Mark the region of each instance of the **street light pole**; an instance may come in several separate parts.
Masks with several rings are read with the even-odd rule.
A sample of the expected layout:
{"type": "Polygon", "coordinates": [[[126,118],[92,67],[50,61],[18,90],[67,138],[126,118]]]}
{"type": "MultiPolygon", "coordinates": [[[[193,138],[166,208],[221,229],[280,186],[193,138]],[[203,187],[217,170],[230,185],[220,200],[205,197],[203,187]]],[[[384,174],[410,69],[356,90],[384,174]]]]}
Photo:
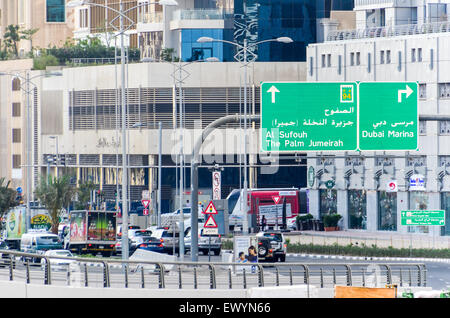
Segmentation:
{"type": "MultiPolygon", "coordinates": [[[[71,0],[65,5],[68,7],[75,7],[83,5],[92,5],[108,9],[113,11],[118,15],[109,23],[111,24],[119,17],[120,26],[119,27],[121,52],[121,91],[122,127],[121,131],[122,139],[122,207],[122,259],[127,260],[129,255],[128,236],[128,207],[127,198],[128,194],[127,191],[128,185],[127,156],[126,123],[126,108],[125,74],[124,31],[125,33],[124,22],[125,16],[132,25],[137,23],[124,14],[130,11],[145,5],[156,4],[167,6],[174,6],[179,4],[174,0],[160,0],[156,2],[143,3],[128,9],[124,10],[123,5],[123,1],[120,1],[120,5],[119,10],[114,9],[111,7],[86,0],[71,0]]],[[[118,29],[113,26],[116,30],[118,29]]]]}
{"type": "MultiPolygon", "coordinates": [[[[122,135],[122,260],[128,260],[129,253],[128,234],[128,201],[127,203],[128,188],[127,153],[126,124],[126,103],[125,80],[125,64],[124,41],[124,26],[123,15],[120,15],[120,34],[121,56],[121,93],[122,125],[121,129],[122,135]]],[[[123,2],[120,2],[120,12],[123,12],[123,2]]]]}
{"type": "MultiPolygon", "coordinates": [[[[196,41],[200,43],[209,42],[220,42],[227,43],[233,45],[238,48],[243,49],[244,56],[243,60],[244,68],[244,171],[243,196],[242,202],[244,203],[243,214],[244,212],[243,219],[242,229],[244,234],[248,234],[248,195],[247,158],[247,69],[248,63],[247,59],[248,47],[247,39],[244,37],[243,45],[230,41],[218,39],[214,39],[210,37],[201,37],[196,41]]],[[[261,43],[270,42],[292,43],[294,41],[288,37],[277,37],[279,38],[265,40],[254,43],[252,43],[250,47],[255,47],[261,43]]],[[[256,54],[250,53],[256,58],[256,54]]]]}
{"type": "Polygon", "coordinates": [[[162,173],[162,122],[159,122],[158,125],[159,130],[158,159],[158,207],[157,224],[159,228],[161,225],[161,193],[162,173]]]}
{"type": "Polygon", "coordinates": [[[26,83],[27,105],[27,162],[27,180],[26,184],[27,190],[27,194],[26,217],[26,231],[30,230],[31,222],[31,208],[30,204],[31,198],[31,173],[32,175],[31,168],[32,163],[31,160],[31,145],[32,141],[31,126],[31,116],[30,93],[30,78],[28,70],[26,73],[26,83]]]}

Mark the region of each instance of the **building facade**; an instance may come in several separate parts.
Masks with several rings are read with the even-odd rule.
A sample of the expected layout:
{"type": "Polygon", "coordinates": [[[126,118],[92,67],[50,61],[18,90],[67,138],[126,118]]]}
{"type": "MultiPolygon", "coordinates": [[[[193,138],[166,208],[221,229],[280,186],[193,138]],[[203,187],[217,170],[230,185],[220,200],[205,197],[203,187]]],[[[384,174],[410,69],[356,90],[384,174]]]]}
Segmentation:
{"type": "MultiPolygon", "coordinates": [[[[279,1],[263,0],[221,0],[217,1],[207,0],[179,0],[177,6],[161,6],[146,0],[126,1],[127,8],[136,7],[135,10],[130,10],[128,22],[135,21],[126,31],[130,35],[128,45],[133,46],[137,45],[141,50],[141,57],[159,60],[162,48],[173,49],[176,56],[185,61],[197,60],[215,57],[224,62],[230,62],[243,59],[242,52],[232,45],[220,42],[198,43],[197,39],[204,36],[236,43],[242,45],[245,37],[248,41],[250,54],[249,59],[265,62],[296,61],[305,61],[307,44],[316,42],[318,19],[329,18],[332,10],[352,10],[354,0],[333,1],[329,0],[285,0],[279,1]],[[290,37],[294,42],[287,44],[273,42],[254,45],[258,42],[279,37],[290,37]]],[[[91,26],[98,24],[107,27],[108,17],[104,9],[94,8],[94,6],[84,6],[75,9],[76,25],[75,38],[82,38],[97,31],[91,26]],[[102,10],[102,15],[94,15],[94,11],[102,10]]],[[[99,3],[117,8],[119,0],[95,0],[99,3]]]]}
{"type": "Polygon", "coordinates": [[[32,36],[32,40],[21,40],[18,49],[19,56],[23,57],[26,53],[30,52],[31,48],[35,49],[51,47],[55,46],[59,47],[69,39],[73,39],[74,19],[72,10],[67,10],[65,5],[67,0],[2,0],[0,3],[0,38],[2,41],[8,25],[18,25],[21,30],[26,30],[37,29],[37,32],[32,36]]]}
{"type": "MultiPolygon", "coordinates": [[[[403,233],[421,233],[425,235],[449,235],[450,155],[449,121],[419,121],[418,151],[393,151],[322,153],[309,153],[308,164],[311,170],[310,205],[311,212],[318,217],[334,211],[343,216],[341,227],[348,230],[379,231],[393,231],[403,233]],[[428,210],[446,210],[446,225],[442,227],[401,225],[400,212],[406,210],[428,210]],[[418,175],[424,183],[424,188],[416,188],[409,180],[418,175]],[[390,192],[388,184],[393,181],[398,183],[398,191],[390,192]]],[[[366,17],[385,8],[385,15],[392,14],[390,25],[370,27],[366,24],[364,29],[332,31],[326,36],[324,43],[309,45],[307,52],[308,82],[352,82],[357,81],[372,82],[419,82],[419,115],[450,115],[448,87],[449,75],[445,70],[450,60],[449,34],[449,21],[427,22],[435,18],[435,4],[427,1],[376,1],[362,0],[356,2],[355,11],[365,11],[366,17]],[[417,24],[405,24],[404,16],[399,13],[417,12],[417,24]]],[[[438,7],[445,11],[449,4],[442,1],[438,7]]]]}
{"type": "MultiPolygon", "coordinates": [[[[63,68],[63,77],[42,79],[42,85],[37,91],[40,119],[38,125],[39,141],[36,146],[39,175],[67,173],[72,175],[74,184],[91,181],[104,192],[107,200],[114,200],[116,191],[120,191],[122,163],[120,87],[114,79],[119,78],[120,72],[115,65],[106,66],[63,68]],[[57,166],[46,159],[59,154],[57,166]],[[64,164],[60,161],[63,154],[64,164]]],[[[176,168],[180,152],[180,110],[179,89],[172,76],[175,65],[168,63],[133,63],[128,65],[127,80],[127,97],[128,113],[127,132],[130,173],[130,196],[132,201],[140,201],[143,190],[148,190],[154,194],[157,186],[158,150],[158,123],[162,122],[162,212],[172,211],[178,204],[176,189],[179,184],[179,173],[176,168]]],[[[183,124],[183,150],[186,160],[183,202],[188,203],[190,190],[190,176],[189,167],[193,144],[203,129],[211,122],[226,115],[243,114],[243,85],[238,85],[242,70],[239,63],[191,63],[182,70],[189,73],[182,86],[183,124]]],[[[242,186],[243,152],[243,125],[231,124],[216,131],[206,140],[202,149],[202,164],[199,171],[199,186],[205,197],[210,198],[212,189],[212,169],[217,164],[222,170],[222,199],[231,191],[242,186]]],[[[259,154],[259,124],[248,124],[248,139],[249,187],[305,187],[305,167],[291,155],[276,156],[259,154]]],[[[302,62],[286,63],[252,63],[248,71],[250,78],[248,89],[248,114],[259,114],[260,104],[259,83],[264,80],[283,80],[304,81],[306,77],[306,65],[302,62]]]]}

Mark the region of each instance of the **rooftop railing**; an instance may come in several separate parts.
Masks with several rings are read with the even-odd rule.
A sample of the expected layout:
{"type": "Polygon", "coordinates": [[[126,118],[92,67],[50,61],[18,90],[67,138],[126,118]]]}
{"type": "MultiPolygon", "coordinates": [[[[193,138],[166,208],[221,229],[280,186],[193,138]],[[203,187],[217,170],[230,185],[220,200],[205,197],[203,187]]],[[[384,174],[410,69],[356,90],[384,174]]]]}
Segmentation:
{"type": "Polygon", "coordinates": [[[350,30],[339,30],[331,32],[328,35],[326,41],[338,41],[359,39],[372,38],[386,38],[398,36],[414,35],[436,33],[450,32],[450,21],[444,21],[442,22],[438,22],[419,24],[413,24],[390,26],[350,30]]]}

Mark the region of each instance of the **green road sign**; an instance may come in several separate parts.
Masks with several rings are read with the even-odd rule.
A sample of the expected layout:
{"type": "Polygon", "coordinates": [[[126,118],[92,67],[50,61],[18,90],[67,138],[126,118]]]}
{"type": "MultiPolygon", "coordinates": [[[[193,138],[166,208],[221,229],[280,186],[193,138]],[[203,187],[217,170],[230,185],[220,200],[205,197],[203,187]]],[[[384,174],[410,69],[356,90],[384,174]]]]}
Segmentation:
{"type": "Polygon", "coordinates": [[[269,82],[261,84],[261,151],[344,151],[367,150],[416,150],[418,146],[418,84],[414,82],[373,82],[361,83],[343,82],[339,83],[329,82],[269,82]]]}
{"type": "Polygon", "coordinates": [[[361,82],[358,86],[359,112],[359,150],[416,150],[418,147],[418,84],[415,82],[385,82],[361,82]]]}
{"type": "Polygon", "coordinates": [[[263,151],[352,151],[357,149],[357,108],[356,83],[334,83],[279,82],[275,83],[261,83],[261,145],[263,151]]]}
{"type": "Polygon", "coordinates": [[[445,210],[408,210],[406,211],[401,211],[401,224],[407,226],[445,226],[445,210]]]}

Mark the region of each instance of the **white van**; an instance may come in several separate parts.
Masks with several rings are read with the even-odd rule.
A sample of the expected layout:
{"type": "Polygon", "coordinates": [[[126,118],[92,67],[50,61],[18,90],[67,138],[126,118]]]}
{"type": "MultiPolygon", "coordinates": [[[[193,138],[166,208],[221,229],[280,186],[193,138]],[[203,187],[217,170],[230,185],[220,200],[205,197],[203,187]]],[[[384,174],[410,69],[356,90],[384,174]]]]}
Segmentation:
{"type": "MultiPolygon", "coordinates": [[[[20,251],[26,253],[40,254],[44,254],[45,251],[49,250],[58,249],[62,249],[62,243],[58,235],[46,232],[30,232],[23,234],[21,238],[20,251]]],[[[36,262],[40,262],[40,258],[33,258],[32,260],[36,262]]]]}

